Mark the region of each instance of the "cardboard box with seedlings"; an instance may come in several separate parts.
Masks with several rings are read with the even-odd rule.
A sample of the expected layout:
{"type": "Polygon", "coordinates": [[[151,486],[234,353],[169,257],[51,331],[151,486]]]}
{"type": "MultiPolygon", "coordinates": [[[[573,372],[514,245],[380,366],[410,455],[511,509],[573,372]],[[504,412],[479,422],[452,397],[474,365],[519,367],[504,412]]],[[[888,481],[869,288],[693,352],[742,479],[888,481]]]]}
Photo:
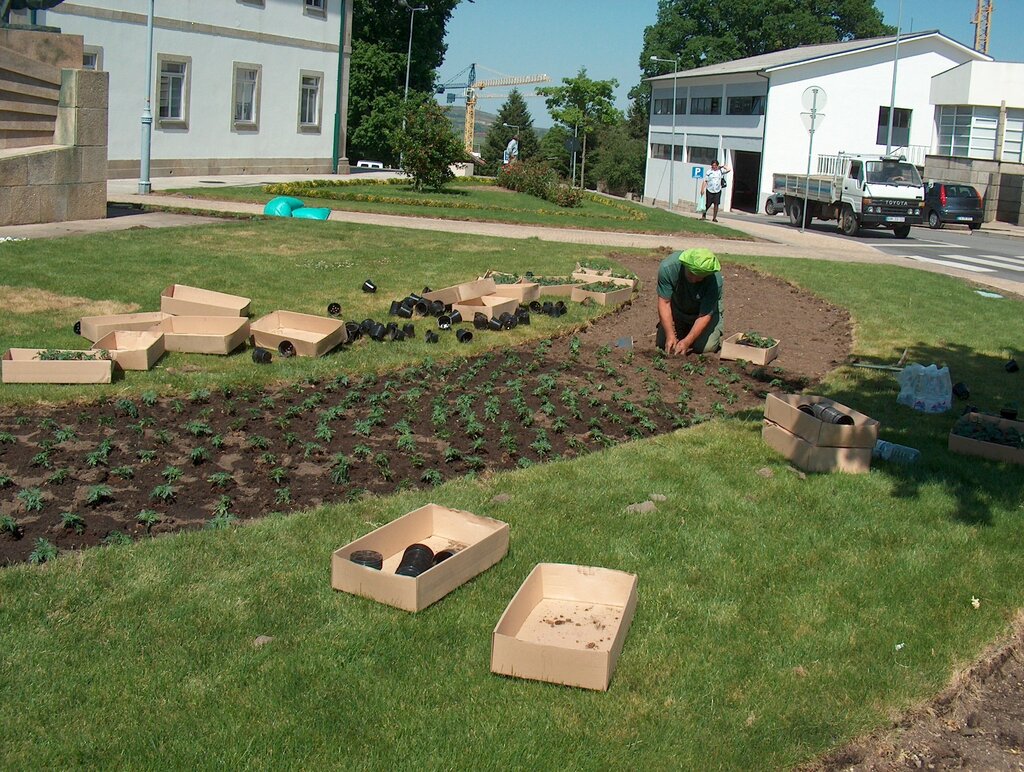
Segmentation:
{"type": "Polygon", "coordinates": [[[79,334],[91,342],[97,341],[111,332],[119,330],[137,331],[148,330],[170,317],[172,315],[162,312],[147,312],[83,317],[79,320],[78,327],[79,334]]]}
{"type": "Polygon", "coordinates": [[[500,316],[504,313],[514,314],[519,305],[519,301],[514,298],[504,297],[497,295],[488,295],[465,300],[453,304],[453,309],[460,312],[464,321],[472,321],[476,313],[482,313],[489,319],[500,316]]]}
{"type": "Polygon", "coordinates": [[[625,286],[608,279],[603,278],[573,288],[570,297],[572,301],[579,302],[589,299],[601,305],[618,305],[627,301],[633,293],[631,286],[625,286]]]}
{"type": "Polygon", "coordinates": [[[488,295],[495,294],[497,290],[497,286],[494,280],[490,278],[485,278],[462,283],[423,294],[424,299],[430,301],[439,300],[447,305],[453,305],[461,301],[488,295]]]}
{"type": "Polygon", "coordinates": [[[637,287],[639,283],[638,279],[633,275],[628,275],[621,273],[617,274],[610,269],[606,271],[595,271],[588,269],[582,269],[578,267],[572,274],[572,278],[586,282],[609,281],[623,286],[627,286],[632,289],[637,287]]]}
{"type": "Polygon", "coordinates": [[[500,561],[509,549],[509,526],[503,522],[431,503],[413,511],[336,550],[332,555],[331,582],[334,589],[368,598],[408,611],[420,611],[500,561]],[[435,554],[450,549],[456,553],[416,577],[395,574],[407,547],[417,543],[427,545],[435,554]],[[353,552],[372,550],[381,554],[382,568],[377,569],[353,562],[353,552]]]}
{"type": "Polygon", "coordinates": [[[342,319],[279,310],[271,313],[251,323],[250,330],[255,345],[280,351],[282,344],[289,343],[296,356],[320,357],[347,341],[347,333],[342,319]]]}
{"type": "Polygon", "coordinates": [[[765,365],[776,359],[779,353],[779,340],[762,336],[756,333],[746,332],[744,333],[736,333],[728,337],[723,341],[720,353],[720,360],[744,360],[756,365],[765,365]]]}
{"type": "Polygon", "coordinates": [[[496,294],[516,299],[521,305],[526,305],[530,302],[538,299],[540,294],[539,285],[535,282],[529,281],[514,274],[508,274],[495,271],[488,271],[483,278],[494,280],[497,286],[496,294]]]}
{"type": "Polygon", "coordinates": [[[104,351],[13,348],[4,353],[0,367],[3,383],[99,384],[112,382],[116,365],[109,353],[104,351]]]}
{"type": "Polygon", "coordinates": [[[109,333],[94,343],[91,349],[109,352],[110,356],[124,370],[136,370],[143,371],[150,370],[165,352],[164,334],[158,332],[146,331],[117,330],[109,333]]]}
{"type": "Polygon", "coordinates": [[[578,287],[587,282],[569,277],[554,277],[532,276],[529,281],[539,284],[539,295],[546,295],[570,298],[574,287],[578,287]]]}
{"type": "Polygon", "coordinates": [[[170,314],[184,316],[213,316],[248,317],[251,299],[243,297],[186,285],[172,284],[161,292],[161,311],[170,314]]]}
{"type": "Polygon", "coordinates": [[[961,416],[951,430],[948,440],[948,447],[951,452],[977,456],[997,461],[1024,465],[1024,422],[1012,420],[982,413],[971,412],[961,416]]]}
{"type": "Polygon", "coordinates": [[[561,564],[543,563],[536,565],[504,611],[492,634],[491,671],[498,674],[604,691],[608,689],[635,611],[637,600],[637,577],[630,573],[604,568],[561,564]]]}
{"type": "Polygon", "coordinates": [[[243,317],[215,316],[172,316],[150,330],[164,334],[165,350],[176,352],[227,355],[246,342],[249,335],[249,320],[243,317]]]}

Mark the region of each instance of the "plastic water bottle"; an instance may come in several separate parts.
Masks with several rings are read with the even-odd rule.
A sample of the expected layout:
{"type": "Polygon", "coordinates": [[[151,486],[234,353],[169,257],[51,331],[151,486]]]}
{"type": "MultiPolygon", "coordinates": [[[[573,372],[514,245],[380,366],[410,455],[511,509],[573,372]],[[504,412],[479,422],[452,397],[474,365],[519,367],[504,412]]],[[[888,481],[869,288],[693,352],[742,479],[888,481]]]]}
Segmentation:
{"type": "Polygon", "coordinates": [[[903,464],[910,464],[916,462],[920,456],[920,451],[914,448],[882,440],[877,440],[873,448],[872,457],[903,464]]]}

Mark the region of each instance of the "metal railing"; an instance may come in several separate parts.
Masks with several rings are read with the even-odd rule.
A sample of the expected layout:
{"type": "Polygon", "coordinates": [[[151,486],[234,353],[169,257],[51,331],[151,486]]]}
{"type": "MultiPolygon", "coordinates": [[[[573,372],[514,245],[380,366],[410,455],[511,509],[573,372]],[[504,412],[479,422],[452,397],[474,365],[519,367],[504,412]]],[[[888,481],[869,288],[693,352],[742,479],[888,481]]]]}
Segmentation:
{"type": "MultiPolygon", "coordinates": [[[[907,162],[919,167],[923,167],[925,163],[925,156],[931,152],[930,146],[920,145],[910,145],[892,149],[892,155],[904,157],[907,162]]],[[[841,172],[843,155],[839,154],[819,154],[817,158],[817,174],[832,176],[841,172]]]]}

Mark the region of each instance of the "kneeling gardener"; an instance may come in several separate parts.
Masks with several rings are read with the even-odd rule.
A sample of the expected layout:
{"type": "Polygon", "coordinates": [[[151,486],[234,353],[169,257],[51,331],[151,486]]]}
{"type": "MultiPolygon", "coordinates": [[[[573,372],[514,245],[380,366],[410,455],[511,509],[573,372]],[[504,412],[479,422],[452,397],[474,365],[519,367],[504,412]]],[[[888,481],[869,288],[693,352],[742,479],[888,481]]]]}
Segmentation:
{"type": "Polygon", "coordinates": [[[706,353],[716,351],[720,345],[723,329],[723,282],[718,258],[708,249],[697,248],[671,254],[661,262],[658,273],[658,321],[656,339],[656,346],[669,354],[706,353]]]}

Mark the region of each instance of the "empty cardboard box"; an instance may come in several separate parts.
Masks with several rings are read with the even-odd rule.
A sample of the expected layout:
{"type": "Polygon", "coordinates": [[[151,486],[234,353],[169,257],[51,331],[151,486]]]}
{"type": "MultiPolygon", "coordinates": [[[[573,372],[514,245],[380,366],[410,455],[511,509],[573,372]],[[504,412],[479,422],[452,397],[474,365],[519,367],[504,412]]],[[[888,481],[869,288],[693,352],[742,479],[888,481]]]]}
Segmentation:
{"type": "Polygon", "coordinates": [[[480,297],[464,300],[453,304],[453,309],[460,312],[464,321],[472,321],[476,313],[482,313],[488,318],[499,317],[504,313],[514,314],[519,304],[518,299],[494,295],[487,295],[480,297]]]}
{"type": "Polygon", "coordinates": [[[4,354],[0,365],[3,383],[99,384],[112,382],[115,362],[109,358],[99,358],[99,351],[71,351],[66,353],[81,355],[97,356],[97,359],[71,360],[41,360],[38,355],[46,349],[33,349],[11,348],[4,354]]]}
{"type": "Polygon", "coordinates": [[[780,453],[800,469],[809,472],[833,472],[837,471],[856,474],[869,472],[873,449],[857,447],[818,446],[774,423],[767,420],[763,423],[762,438],[767,445],[780,453]]]}
{"type": "Polygon", "coordinates": [[[510,527],[504,522],[433,504],[429,504],[403,516],[348,544],[333,553],[331,579],[334,589],[365,597],[409,611],[419,611],[440,599],[456,588],[500,561],[508,551],[510,527]],[[395,574],[406,548],[415,543],[423,543],[435,552],[456,548],[457,553],[414,578],[395,574]],[[383,567],[379,570],[352,562],[351,555],[358,550],[375,550],[383,555],[383,567]]]}
{"type": "Polygon", "coordinates": [[[163,312],[143,312],[112,315],[83,317],[79,320],[80,328],[80,335],[93,342],[116,330],[148,330],[171,316],[163,312]]]}
{"type": "Polygon", "coordinates": [[[277,350],[281,343],[287,341],[293,345],[296,356],[319,357],[329,352],[339,345],[347,341],[347,334],[343,320],[307,314],[277,310],[251,323],[250,331],[256,345],[277,350]]]}
{"type": "Polygon", "coordinates": [[[245,343],[249,335],[249,320],[243,317],[211,316],[172,316],[153,328],[153,332],[163,333],[166,351],[226,355],[245,343]]]}
{"type": "Polygon", "coordinates": [[[739,343],[745,333],[736,333],[723,340],[720,355],[720,360],[744,360],[756,365],[766,365],[778,357],[779,345],[778,339],[771,348],[762,348],[746,345],[739,343]]]}
{"type": "Polygon", "coordinates": [[[502,615],[492,634],[491,672],[500,674],[603,691],[608,688],[634,614],[637,600],[637,577],[629,573],[603,568],[561,564],[542,563],[535,566],[502,615]]]}
{"type": "Polygon", "coordinates": [[[879,422],[851,408],[821,396],[792,394],[771,393],[766,396],[764,418],[818,447],[873,448],[877,439],[880,426],[879,422]],[[799,410],[799,405],[826,404],[853,418],[854,425],[837,425],[824,422],[799,410]]]}
{"type": "Polygon", "coordinates": [[[161,294],[161,311],[170,314],[184,316],[216,316],[239,317],[248,316],[251,300],[247,298],[185,285],[173,284],[163,290],[161,294]]]}
{"type": "Polygon", "coordinates": [[[165,342],[163,333],[148,331],[136,331],[116,330],[109,333],[94,343],[92,350],[106,350],[123,370],[149,370],[165,352],[165,342]]]}
{"type": "Polygon", "coordinates": [[[424,299],[430,301],[439,300],[447,305],[453,305],[461,301],[496,293],[496,285],[493,279],[483,278],[475,281],[467,282],[422,294],[424,299]]]}

